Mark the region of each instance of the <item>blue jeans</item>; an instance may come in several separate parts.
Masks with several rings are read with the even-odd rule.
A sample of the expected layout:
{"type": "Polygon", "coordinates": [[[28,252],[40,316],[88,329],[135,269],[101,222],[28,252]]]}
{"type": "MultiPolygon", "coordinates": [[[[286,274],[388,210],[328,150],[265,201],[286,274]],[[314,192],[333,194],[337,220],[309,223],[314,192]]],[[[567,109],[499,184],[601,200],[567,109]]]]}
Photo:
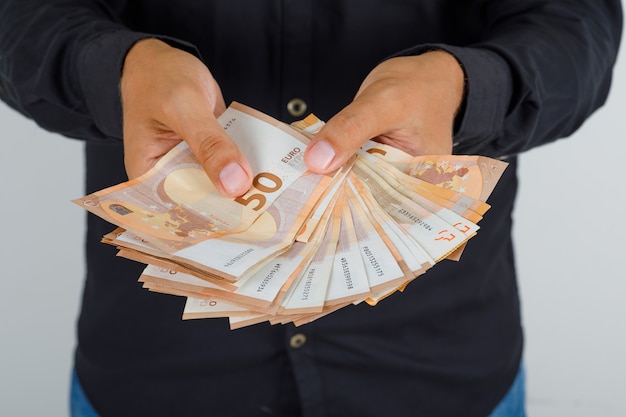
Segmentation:
{"type": "Polygon", "coordinates": [[[525,374],[523,362],[511,387],[505,396],[488,417],[526,417],[525,408],[525,374]]]}
{"type": "MultiPolygon", "coordinates": [[[[523,365],[522,365],[511,387],[503,399],[488,417],[525,417],[525,378],[523,365]]],[[[71,417],[99,417],[86,397],[74,370],[72,377],[70,397],[70,403],[71,417]]]]}
{"type": "Polygon", "coordinates": [[[98,417],[97,413],[87,398],[77,377],[76,371],[72,371],[72,376],[70,392],[70,417],[98,417]]]}

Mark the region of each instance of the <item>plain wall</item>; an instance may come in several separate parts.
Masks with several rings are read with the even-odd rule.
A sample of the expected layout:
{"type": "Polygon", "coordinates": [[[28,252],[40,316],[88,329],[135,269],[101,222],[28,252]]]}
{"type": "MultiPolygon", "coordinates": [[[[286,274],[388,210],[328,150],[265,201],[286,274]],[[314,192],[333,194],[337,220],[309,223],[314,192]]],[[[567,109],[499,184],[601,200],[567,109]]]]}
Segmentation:
{"type": "Polygon", "coordinates": [[[626,412],[626,269],[624,265],[626,244],[622,226],[626,210],[625,168],[626,146],[624,123],[626,116],[626,54],[622,50],[614,74],[614,83],[607,104],[594,115],[571,137],[526,153],[522,156],[520,174],[521,190],[515,212],[515,239],[526,341],[525,355],[528,371],[528,408],[530,417],[625,417],[626,412]]]}
{"type": "MultiPolygon", "coordinates": [[[[615,82],[607,105],[597,113],[571,138],[533,150],[522,157],[520,174],[521,189],[515,214],[515,236],[526,339],[525,359],[528,381],[528,413],[530,417],[626,417],[626,334],[624,322],[626,318],[626,282],[623,221],[626,199],[623,174],[626,145],[623,128],[626,105],[626,63],[622,54],[615,72],[615,82]]],[[[68,390],[75,335],[74,328],[84,271],[82,246],[85,213],[69,201],[82,195],[83,161],[81,143],[46,132],[0,103],[2,203],[0,209],[4,242],[0,251],[3,280],[0,292],[0,416],[64,416],[68,414],[68,390]]]]}

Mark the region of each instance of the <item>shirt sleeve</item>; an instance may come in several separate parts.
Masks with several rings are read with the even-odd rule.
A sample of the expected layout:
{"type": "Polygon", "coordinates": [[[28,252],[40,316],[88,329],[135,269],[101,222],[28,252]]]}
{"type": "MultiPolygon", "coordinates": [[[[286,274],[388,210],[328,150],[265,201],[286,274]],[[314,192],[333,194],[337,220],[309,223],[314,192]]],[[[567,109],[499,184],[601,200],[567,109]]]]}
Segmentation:
{"type": "Polygon", "coordinates": [[[466,77],[466,96],[456,122],[454,142],[454,152],[502,157],[519,153],[534,147],[572,134],[607,98],[622,29],[621,1],[555,0],[537,1],[498,0],[483,2],[484,34],[480,42],[465,46],[439,44],[419,45],[402,53],[414,54],[436,49],[445,50],[454,55],[463,67],[466,77]]]}
{"type": "MultiPolygon", "coordinates": [[[[165,37],[131,31],[120,20],[119,15],[127,1],[108,1],[105,5],[102,1],[66,0],[9,0],[0,5],[0,98],[12,107],[28,117],[34,119],[42,128],[76,138],[102,140],[120,140],[122,136],[121,103],[119,93],[119,82],[124,59],[128,50],[139,40],[149,37],[165,37]]],[[[187,50],[194,50],[193,46],[173,39],[163,39],[187,50]]]]}

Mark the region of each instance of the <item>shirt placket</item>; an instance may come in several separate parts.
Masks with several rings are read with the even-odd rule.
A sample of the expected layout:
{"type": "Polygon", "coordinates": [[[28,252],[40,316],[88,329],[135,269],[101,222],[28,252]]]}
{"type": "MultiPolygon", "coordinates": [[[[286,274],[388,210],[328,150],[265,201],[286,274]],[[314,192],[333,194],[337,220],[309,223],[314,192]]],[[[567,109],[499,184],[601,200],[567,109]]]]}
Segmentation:
{"type": "Polygon", "coordinates": [[[312,34],[313,0],[283,0],[282,5],[282,18],[281,93],[281,121],[290,122],[301,119],[311,112],[312,106],[311,99],[312,69],[312,34]]]}

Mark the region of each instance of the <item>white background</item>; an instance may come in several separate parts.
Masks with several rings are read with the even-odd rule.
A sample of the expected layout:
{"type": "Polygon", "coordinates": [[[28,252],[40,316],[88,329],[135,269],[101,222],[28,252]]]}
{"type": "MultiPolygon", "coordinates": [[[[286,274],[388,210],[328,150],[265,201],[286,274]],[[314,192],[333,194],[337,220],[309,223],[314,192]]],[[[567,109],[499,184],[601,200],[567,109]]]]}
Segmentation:
{"type": "MultiPolygon", "coordinates": [[[[626,110],[626,63],[622,53],[615,72],[615,82],[607,105],[598,112],[571,138],[527,152],[522,158],[520,174],[521,188],[515,215],[515,236],[526,339],[528,413],[530,417],[626,417],[626,285],[624,227],[626,200],[626,139],[624,133],[626,110]]],[[[69,201],[82,195],[83,163],[81,143],[47,133],[0,103],[0,132],[2,147],[0,154],[0,179],[2,186],[0,216],[3,241],[0,256],[2,283],[0,294],[0,416],[64,416],[68,414],[67,402],[72,353],[75,341],[74,328],[84,269],[82,251],[85,213],[69,201]]]]}

